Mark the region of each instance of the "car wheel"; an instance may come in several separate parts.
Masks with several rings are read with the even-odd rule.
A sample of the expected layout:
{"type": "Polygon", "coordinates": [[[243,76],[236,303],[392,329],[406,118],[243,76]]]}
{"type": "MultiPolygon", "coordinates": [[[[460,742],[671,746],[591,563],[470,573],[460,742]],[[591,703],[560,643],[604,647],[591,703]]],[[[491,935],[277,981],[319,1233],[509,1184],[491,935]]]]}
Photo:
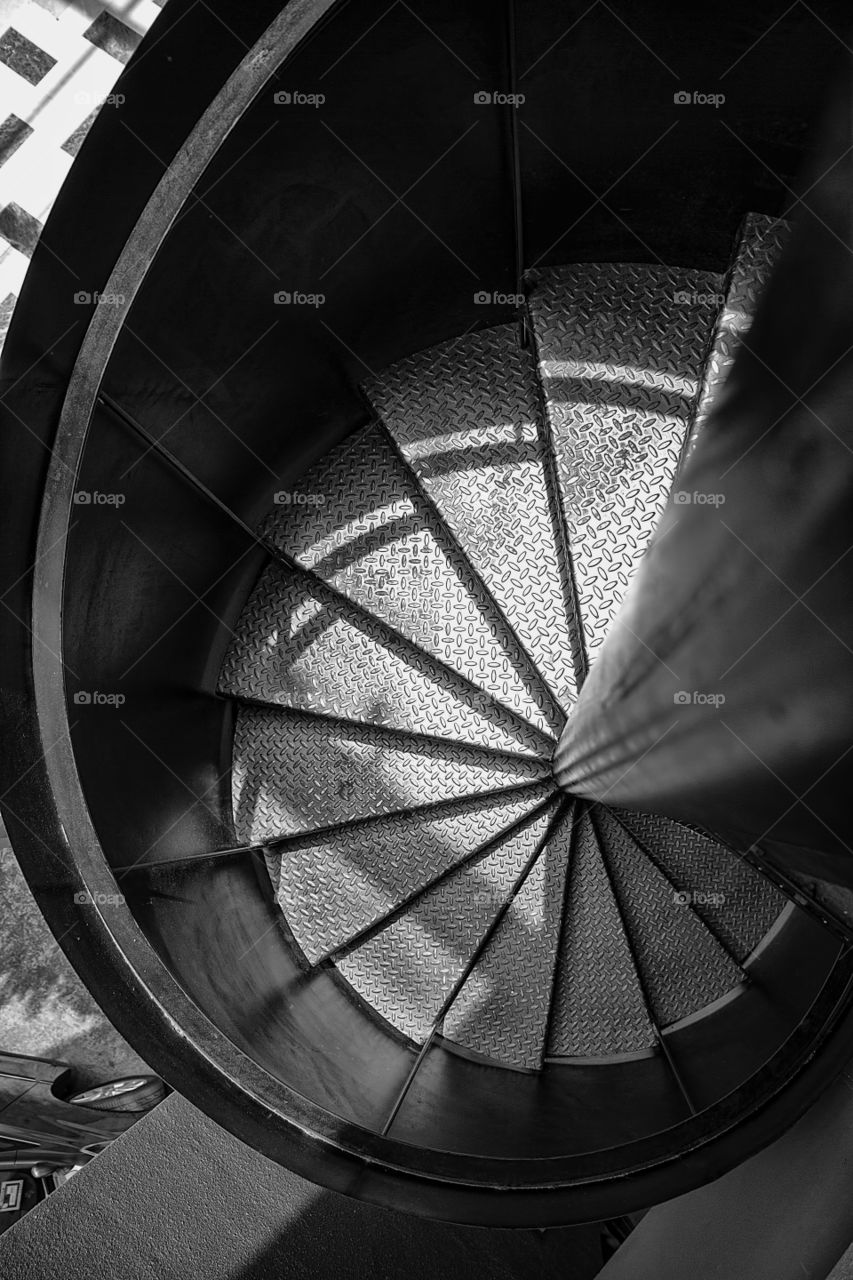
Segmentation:
{"type": "Polygon", "coordinates": [[[167,1087],[157,1076],[135,1076],[116,1079],[75,1094],[65,1099],[69,1103],[106,1111],[123,1111],[140,1112],[149,1110],[163,1100],[167,1092],[167,1087]]]}

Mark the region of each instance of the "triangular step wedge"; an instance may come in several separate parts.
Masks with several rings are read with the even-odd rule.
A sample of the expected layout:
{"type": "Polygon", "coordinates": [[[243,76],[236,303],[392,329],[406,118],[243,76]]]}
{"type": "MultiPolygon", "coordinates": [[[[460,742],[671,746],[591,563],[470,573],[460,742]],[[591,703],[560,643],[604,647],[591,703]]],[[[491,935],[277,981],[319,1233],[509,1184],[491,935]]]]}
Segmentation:
{"type": "Polygon", "coordinates": [[[365,385],[365,391],[393,439],[564,707],[568,708],[576,697],[569,615],[571,598],[570,573],[556,525],[560,518],[550,477],[536,365],[531,352],[520,347],[517,325],[510,324],[467,335],[399,362],[365,385]]]}
{"type": "Polygon", "coordinates": [[[705,367],[695,420],[685,452],[685,457],[692,452],[699,434],[703,431],[709,415],[721,398],[726,378],[732,366],[737,349],[750,328],[760,295],[781,253],[791,225],[782,219],[751,213],[745,217],[741,227],[734,258],[729,274],[724,304],[717,321],[711,351],[705,367]]]}
{"type": "Polygon", "coordinates": [[[275,708],[243,706],[238,713],[234,735],[232,777],[233,808],[238,839],[249,844],[406,809],[529,783],[550,775],[548,763],[491,756],[473,748],[424,740],[400,742],[369,726],[356,726],[275,708]]]}
{"type": "Polygon", "coordinates": [[[310,470],[300,482],[300,496],[313,499],[313,504],[280,504],[263,531],[284,552],[416,644],[476,684],[541,730],[557,734],[563,726],[547,689],[533,671],[465,559],[450,543],[439,519],[418,492],[412,476],[380,427],[373,426],[356,433],[310,470]]]}
{"type": "Polygon", "coordinates": [[[530,301],[582,616],[590,659],[596,654],[666,501],[691,419],[719,302],[722,278],[714,273],[633,264],[581,264],[543,272],[530,301]]]}
{"type": "Polygon", "coordinates": [[[613,816],[598,808],[594,820],[625,925],[658,1025],[664,1027],[696,1012],[728,993],[743,980],[743,973],[680,894],[644,854],[636,842],[613,816]]]}
{"type": "Polygon", "coordinates": [[[425,1039],[443,1004],[547,829],[547,813],[525,829],[511,836],[485,858],[464,868],[421,897],[407,912],[337,964],[340,970],[361,996],[391,1024],[417,1042],[425,1039]]]}
{"type": "Polygon", "coordinates": [[[542,739],[475,687],[470,686],[380,623],[357,611],[343,599],[320,595],[305,574],[272,564],[263,572],[237,623],[219,678],[219,692],[297,709],[463,741],[500,750],[537,755],[542,749],[542,739]]]}
{"type": "Polygon", "coordinates": [[[619,817],[629,828],[639,843],[672,881],[676,888],[686,895],[695,913],[704,920],[737,960],[743,962],[769,931],[786,905],[786,899],[770,882],[737,856],[716,842],[669,819],[644,813],[620,812],[619,817]]]}
{"type": "Polygon", "coordinates": [[[575,825],[561,942],[559,948],[547,1054],[554,1057],[602,1058],[646,1051],[657,1043],[599,846],[588,812],[584,812],[575,825]]]}
{"type": "Polygon", "coordinates": [[[554,832],[448,1012],[443,1031],[446,1038],[508,1066],[533,1070],[542,1066],[572,835],[572,821],[567,817],[554,832]]]}
{"type": "Polygon", "coordinates": [[[553,792],[553,785],[548,782],[523,794],[463,802],[444,813],[400,815],[283,845],[278,858],[278,874],[272,873],[278,901],[299,944],[312,963],[346,943],[433,880],[527,814],[553,792]]]}

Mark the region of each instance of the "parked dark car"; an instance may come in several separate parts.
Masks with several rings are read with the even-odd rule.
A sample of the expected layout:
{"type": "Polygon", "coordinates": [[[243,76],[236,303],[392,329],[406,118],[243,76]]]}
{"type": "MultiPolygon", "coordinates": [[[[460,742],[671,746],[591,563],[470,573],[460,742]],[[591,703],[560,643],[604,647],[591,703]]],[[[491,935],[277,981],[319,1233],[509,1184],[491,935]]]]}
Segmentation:
{"type": "Polygon", "coordinates": [[[157,1076],[141,1075],[108,1081],[80,1092],[72,1092],[73,1070],[65,1063],[0,1052],[0,1234],[7,1229],[24,1213],[164,1098],[167,1088],[157,1076]]]}

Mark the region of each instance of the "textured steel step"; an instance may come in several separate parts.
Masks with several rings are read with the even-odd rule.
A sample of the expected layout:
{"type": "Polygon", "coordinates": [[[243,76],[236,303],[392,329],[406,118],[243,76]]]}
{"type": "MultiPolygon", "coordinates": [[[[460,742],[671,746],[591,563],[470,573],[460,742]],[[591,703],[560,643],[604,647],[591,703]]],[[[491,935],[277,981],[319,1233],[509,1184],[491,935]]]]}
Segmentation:
{"type": "Polygon", "coordinates": [[[722,277],[712,273],[632,264],[584,264],[557,268],[543,274],[531,297],[531,309],[589,656],[593,659],[652,533],[669,491],[698,394],[703,364],[721,299],[722,277]]]}
{"type": "Polygon", "coordinates": [[[787,900],[773,885],[737,856],[719,844],[671,820],[654,815],[630,812],[617,815],[629,828],[639,843],[670,879],[699,917],[705,921],[734,957],[741,962],[745,960],[771,928],[787,904],[787,900]]]}
{"type": "Polygon", "coordinates": [[[232,779],[233,805],[238,838],[246,844],[258,844],[280,835],[288,835],[432,803],[493,791],[551,776],[548,763],[487,756],[471,747],[422,741],[396,742],[374,727],[349,725],[278,708],[241,707],[235,727],[232,779]]]}
{"type": "Polygon", "coordinates": [[[369,618],[330,593],[325,598],[304,574],[272,564],[265,569],[237,623],[219,678],[219,692],[343,718],[533,755],[542,751],[542,739],[475,687],[468,685],[380,622],[369,618]]]}
{"type": "Polygon", "coordinates": [[[513,835],[482,859],[466,867],[421,897],[407,912],[337,964],[342,973],[363,998],[389,1022],[415,1041],[425,1039],[444,1001],[465,968],[487,928],[546,830],[548,813],[523,830],[513,835]]]}
{"type": "Polygon", "coordinates": [[[709,414],[721,399],[726,378],[731,368],[736,351],[750,328],[759,297],[780,254],[791,226],[786,221],[750,212],[745,218],[740,231],[733,261],[728,277],[725,301],[717,320],[710,354],[706,362],[695,420],[684,455],[692,453],[699,434],[704,429],[709,414]]]}
{"type": "Polygon", "coordinates": [[[548,781],[526,792],[523,798],[516,795],[458,803],[441,812],[392,816],[354,827],[290,842],[267,861],[273,871],[278,901],[299,945],[311,962],[336,949],[401,904],[406,899],[533,809],[554,790],[548,781]]]}
{"type": "Polygon", "coordinates": [[[444,1034],[448,1039],[505,1065],[532,1070],[542,1066],[572,837],[572,819],[567,817],[555,830],[511,906],[455,1000],[444,1022],[444,1034]]]}
{"type": "Polygon", "coordinates": [[[542,682],[526,665],[522,652],[466,560],[449,541],[444,526],[419,493],[409,470],[396,454],[384,432],[374,426],[356,433],[302,477],[299,496],[311,501],[280,504],[264,531],[278,547],[395,629],[474,682],[543,731],[558,733],[563,725],[542,682]]]}
{"type": "Polygon", "coordinates": [[[365,386],[369,398],[420,482],[472,562],[564,707],[570,706],[577,693],[571,657],[574,641],[569,629],[570,576],[558,528],[559,512],[549,486],[549,466],[537,369],[532,353],[520,347],[516,325],[504,325],[465,336],[402,361],[365,386]]]}
{"type": "Polygon", "coordinates": [[[674,1023],[722,997],[743,981],[743,972],[715,938],[682,895],[646,857],[634,839],[613,816],[598,806],[593,819],[600,838],[618,902],[657,1022],[661,1027],[674,1023]]]}
{"type": "Polygon", "coordinates": [[[614,897],[612,893],[599,842],[588,813],[584,812],[576,824],[556,978],[548,1055],[559,1057],[606,1057],[649,1050],[656,1041],[614,897]]]}
{"type": "MultiPolygon", "coordinates": [[[[655,526],[672,480],[701,389],[706,414],[781,233],[768,219],[749,218],[720,315],[722,279],[709,273],[623,264],[569,266],[542,274],[531,297],[537,357],[519,348],[515,325],[484,330],[403,360],[364,387],[380,419],[335,448],[276,508],[264,531],[300,567],[266,566],[238,623],[220,677],[220,691],[245,699],[236,716],[232,789],[238,839],[252,844],[289,836],[265,854],[279,904],[310,963],[327,959],[382,1018],[415,1042],[424,1039],[556,810],[550,746],[571,704],[582,650],[594,656],[655,526]],[[702,361],[714,337],[714,356],[703,380],[702,361]],[[528,789],[495,797],[487,793],[520,785],[528,789]]],[[[440,1028],[445,1040],[506,1066],[536,1071],[546,1059],[611,1058],[654,1050],[656,1031],[703,1009],[742,983],[741,965],[773,925],[785,903],[776,890],[712,840],[666,819],[581,805],[557,828],[458,993],[440,1028]]]]}

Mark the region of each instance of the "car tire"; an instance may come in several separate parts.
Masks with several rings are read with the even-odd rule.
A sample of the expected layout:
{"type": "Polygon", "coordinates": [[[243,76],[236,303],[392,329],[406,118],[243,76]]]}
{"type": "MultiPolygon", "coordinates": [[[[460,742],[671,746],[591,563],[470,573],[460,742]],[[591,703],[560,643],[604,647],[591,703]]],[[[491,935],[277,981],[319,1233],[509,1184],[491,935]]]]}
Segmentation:
{"type": "Polygon", "coordinates": [[[66,1101],[71,1104],[83,1106],[103,1111],[140,1112],[148,1111],[165,1098],[168,1088],[158,1076],[137,1076],[114,1079],[67,1097],[66,1101]]]}

